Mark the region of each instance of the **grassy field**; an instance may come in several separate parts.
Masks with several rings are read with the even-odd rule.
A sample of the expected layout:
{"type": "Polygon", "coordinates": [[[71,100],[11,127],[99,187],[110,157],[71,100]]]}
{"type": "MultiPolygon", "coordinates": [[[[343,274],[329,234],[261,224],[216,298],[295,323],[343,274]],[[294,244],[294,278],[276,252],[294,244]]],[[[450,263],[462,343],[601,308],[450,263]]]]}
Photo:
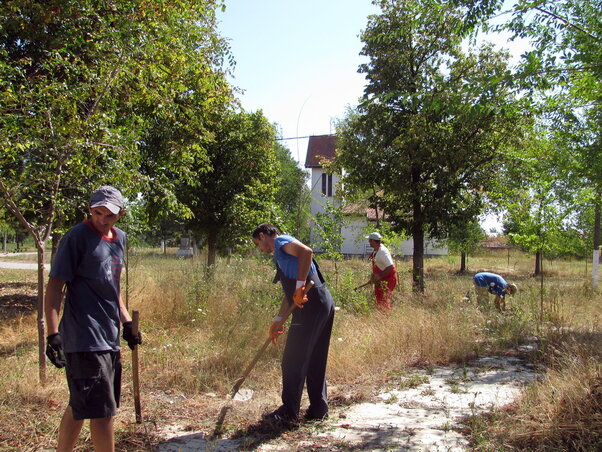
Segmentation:
{"type": "MultiPolygon", "coordinates": [[[[533,358],[549,369],[539,382],[529,387],[520,400],[510,408],[466,421],[475,450],[600,450],[602,427],[602,295],[591,289],[586,262],[545,260],[543,281],[532,277],[533,258],[517,252],[470,256],[468,274],[458,275],[459,259],[451,257],[426,260],[426,293],[418,296],[411,292],[411,262],[398,260],[400,283],[390,315],[384,315],[374,310],[370,287],[354,292],[353,288],[369,279],[369,262],[356,259],[341,262],[319,261],[338,307],[331,345],[328,374],[332,403],[350,403],[412,367],[467,361],[482,354],[502,354],[520,344],[537,341],[539,352],[533,358]],[[471,273],[482,270],[497,272],[518,285],[519,293],[508,302],[508,313],[505,317],[464,298],[472,289],[471,273]]],[[[179,422],[193,429],[210,430],[231,386],[266,338],[268,325],[280,302],[281,288],[271,283],[274,271],[270,260],[259,257],[221,259],[209,275],[203,257],[185,260],[148,250],[131,251],[128,273],[129,288],[122,288],[130,309],[139,309],[144,342],[140,350],[142,394],[145,424],[134,424],[131,395],[129,353],[125,352],[124,396],[116,424],[119,451],[151,450],[156,431],[162,424],[179,422]]],[[[48,367],[49,382],[44,388],[38,384],[37,339],[35,311],[36,272],[21,270],[0,270],[0,423],[0,450],[24,451],[53,446],[68,394],[62,371],[48,367]]],[[[255,390],[254,402],[240,409],[226,426],[226,433],[236,433],[279,403],[280,359],[284,340],[269,348],[243,387],[255,390]]],[[[89,437],[77,450],[90,450],[89,437]]]]}

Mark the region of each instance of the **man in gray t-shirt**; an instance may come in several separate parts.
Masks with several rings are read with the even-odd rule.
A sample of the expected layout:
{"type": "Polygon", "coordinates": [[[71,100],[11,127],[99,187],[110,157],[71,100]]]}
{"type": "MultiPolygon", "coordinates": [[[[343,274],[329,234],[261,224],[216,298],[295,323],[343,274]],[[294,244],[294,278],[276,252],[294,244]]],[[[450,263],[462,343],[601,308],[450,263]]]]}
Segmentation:
{"type": "Polygon", "coordinates": [[[120,295],[120,281],[125,245],[125,233],[114,226],[125,211],[122,194],[115,187],[103,186],[93,192],[89,206],[90,218],[70,229],[61,240],[52,267],[44,301],[44,307],[48,330],[46,354],[54,365],[59,368],[65,367],[70,396],[68,405],[59,426],[58,450],[71,450],[75,447],[84,419],[90,419],[90,428],[95,450],[112,450],[114,446],[113,421],[119,402],[121,386],[121,364],[119,334],[120,324],[123,324],[123,337],[131,348],[141,343],[141,335],[132,335],[131,320],[120,295]],[[59,316],[64,288],[65,292],[64,311],[59,325],[59,316]]]}

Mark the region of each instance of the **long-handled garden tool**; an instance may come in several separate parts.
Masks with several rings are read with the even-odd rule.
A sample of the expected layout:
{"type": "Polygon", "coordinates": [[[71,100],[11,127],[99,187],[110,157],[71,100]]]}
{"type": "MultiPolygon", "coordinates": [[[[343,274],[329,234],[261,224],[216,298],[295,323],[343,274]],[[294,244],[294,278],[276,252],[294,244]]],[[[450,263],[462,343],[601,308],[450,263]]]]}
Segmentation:
{"type": "MultiPolygon", "coordinates": [[[[272,341],[272,337],[268,337],[256,354],[254,358],[245,369],[242,375],[234,384],[228,396],[228,401],[230,402],[234,400],[242,385],[257,363],[269,345],[272,341]]],[[[231,404],[229,403],[221,409],[213,434],[213,436],[218,436],[221,432],[224,420],[228,410],[231,408],[231,404]]],[[[282,317],[283,317],[278,326],[278,330],[282,327],[290,315],[296,307],[296,306],[293,302],[289,307],[282,317]]],[[[305,288],[305,293],[306,295],[315,284],[313,281],[309,281],[305,288]]],[[[251,397],[242,397],[241,400],[245,400],[251,397]]]]}
{"type": "Polygon", "coordinates": [[[372,280],[369,281],[361,285],[354,288],[354,291],[360,290],[359,289],[364,287],[373,283],[372,280]]]}

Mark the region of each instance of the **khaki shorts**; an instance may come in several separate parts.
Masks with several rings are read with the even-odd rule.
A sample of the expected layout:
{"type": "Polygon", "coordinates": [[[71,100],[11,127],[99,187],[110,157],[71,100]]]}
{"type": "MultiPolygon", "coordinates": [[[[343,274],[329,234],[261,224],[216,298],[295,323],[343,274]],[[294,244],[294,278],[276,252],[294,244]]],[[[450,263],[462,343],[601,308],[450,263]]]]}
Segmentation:
{"type": "Polygon", "coordinates": [[[65,353],[66,363],[66,373],[70,394],[69,403],[75,420],[105,418],[109,418],[115,416],[120,400],[122,365],[119,351],[106,351],[102,352],[87,352],[65,353]]]}
{"type": "Polygon", "coordinates": [[[477,296],[477,303],[481,306],[485,307],[488,305],[489,297],[489,291],[488,287],[482,287],[475,284],[474,283],[475,291],[475,292],[477,296]]]}

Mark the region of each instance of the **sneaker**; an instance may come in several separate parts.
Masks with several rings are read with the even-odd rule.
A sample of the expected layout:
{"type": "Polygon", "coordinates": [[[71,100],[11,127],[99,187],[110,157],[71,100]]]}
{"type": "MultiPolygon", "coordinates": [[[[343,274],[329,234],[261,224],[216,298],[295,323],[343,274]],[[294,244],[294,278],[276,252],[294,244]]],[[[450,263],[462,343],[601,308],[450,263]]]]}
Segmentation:
{"type": "Polygon", "coordinates": [[[290,415],[282,406],[274,411],[266,414],[262,416],[263,420],[277,424],[281,424],[286,425],[294,424],[298,422],[298,418],[296,416],[290,415]]]}
{"type": "Polygon", "coordinates": [[[307,410],[304,416],[304,420],[307,421],[322,421],[327,419],[328,417],[328,412],[324,413],[320,415],[316,415],[315,413],[310,412],[310,410],[307,410]]]}

